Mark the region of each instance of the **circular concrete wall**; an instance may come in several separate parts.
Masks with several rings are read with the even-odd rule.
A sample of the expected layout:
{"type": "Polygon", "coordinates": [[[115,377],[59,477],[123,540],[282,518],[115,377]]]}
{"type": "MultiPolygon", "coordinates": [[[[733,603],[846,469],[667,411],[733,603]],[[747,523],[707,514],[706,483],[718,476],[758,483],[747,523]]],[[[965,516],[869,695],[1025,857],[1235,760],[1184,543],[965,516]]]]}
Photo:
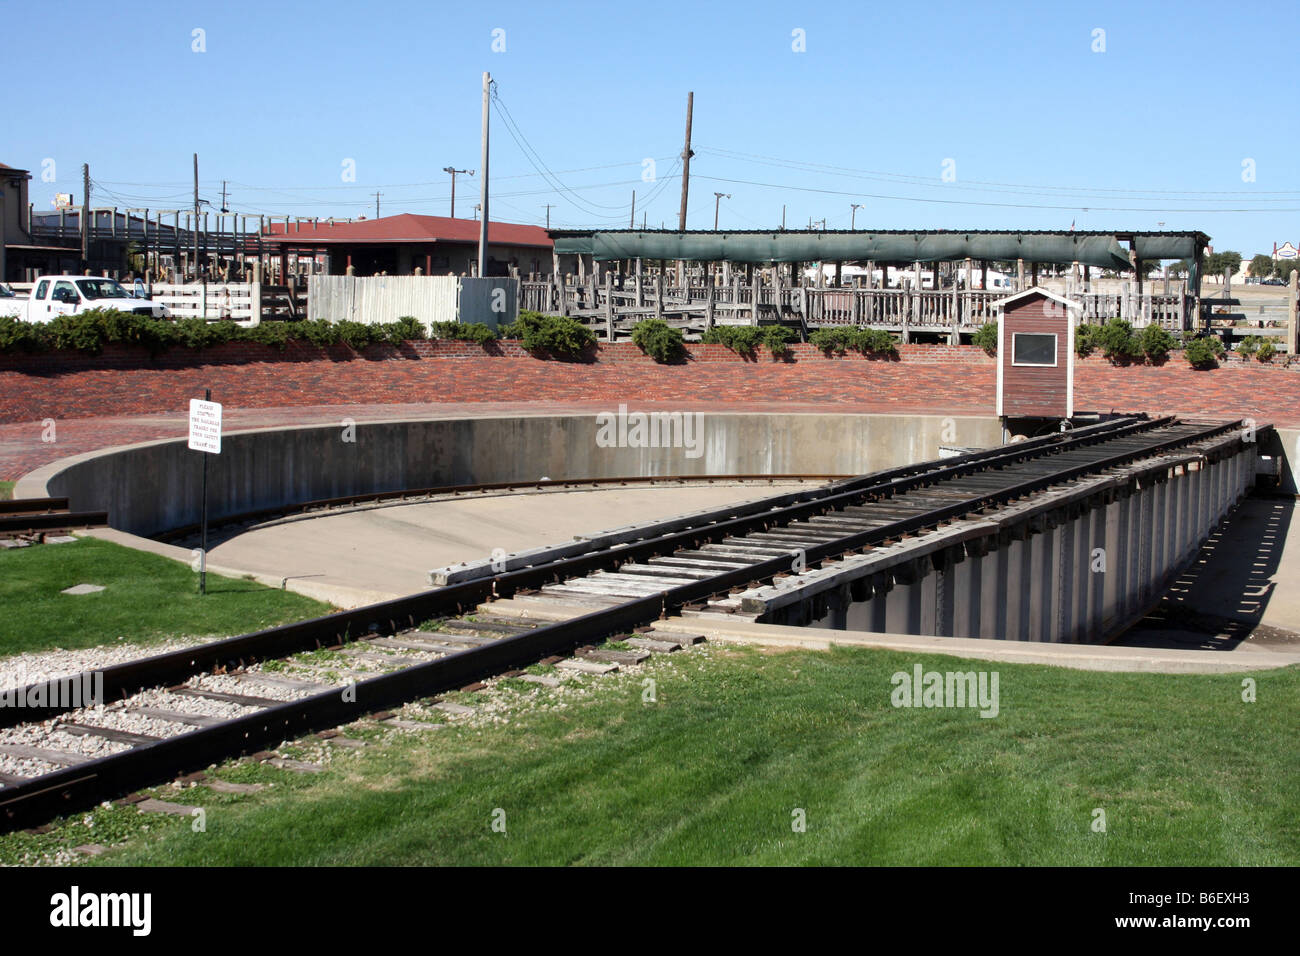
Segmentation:
{"type": "MultiPolygon", "coordinates": [[[[317,499],[456,484],[626,476],[737,474],[857,474],[937,457],[940,444],[991,446],[1002,440],[996,417],[836,414],[690,413],[665,420],[638,420],[633,408],[625,414],[441,418],[242,431],[224,435],[221,455],[209,456],[209,514],[215,518],[317,499]]],[[[14,490],[19,497],[66,496],[77,511],[106,510],[112,527],[138,535],[150,535],[198,522],[202,455],[187,448],[185,439],[170,439],[100,451],[55,462],[25,476],[14,490]]]]}

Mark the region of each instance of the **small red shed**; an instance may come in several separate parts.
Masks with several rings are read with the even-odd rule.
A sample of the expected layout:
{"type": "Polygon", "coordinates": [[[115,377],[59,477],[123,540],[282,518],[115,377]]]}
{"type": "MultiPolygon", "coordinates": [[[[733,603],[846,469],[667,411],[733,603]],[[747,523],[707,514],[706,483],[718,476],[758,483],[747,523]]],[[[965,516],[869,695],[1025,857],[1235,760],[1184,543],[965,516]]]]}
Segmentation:
{"type": "Polygon", "coordinates": [[[1071,418],[1074,413],[1073,393],[1075,352],[1074,333],[1079,311],[1078,304],[1039,287],[1034,287],[994,303],[1001,307],[998,334],[997,413],[1002,418],[1071,418]]]}

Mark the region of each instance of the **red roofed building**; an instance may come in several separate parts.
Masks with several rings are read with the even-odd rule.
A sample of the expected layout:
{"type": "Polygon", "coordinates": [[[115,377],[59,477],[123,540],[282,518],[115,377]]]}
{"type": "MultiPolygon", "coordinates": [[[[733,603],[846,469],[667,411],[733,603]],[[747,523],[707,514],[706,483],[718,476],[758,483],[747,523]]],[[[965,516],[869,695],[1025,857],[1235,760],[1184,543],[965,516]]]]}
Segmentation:
{"type": "MultiPolygon", "coordinates": [[[[263,250],[285,261],[290,253],[303,257],[325,257],[328,274],[344,274],[351,265],[356,275],[412,275],[418,267],[425,275],[470,274],[477,264],[479,221],[425,215],[403,214],[375,219],[331,223],[326,221],[274,223],[259,235],[263,250]]],[[[522,274],[551,272],[553,244],[545,228],[492,221],[489,226],[488,275],[509,275],[512,267],[522,274]]]]}

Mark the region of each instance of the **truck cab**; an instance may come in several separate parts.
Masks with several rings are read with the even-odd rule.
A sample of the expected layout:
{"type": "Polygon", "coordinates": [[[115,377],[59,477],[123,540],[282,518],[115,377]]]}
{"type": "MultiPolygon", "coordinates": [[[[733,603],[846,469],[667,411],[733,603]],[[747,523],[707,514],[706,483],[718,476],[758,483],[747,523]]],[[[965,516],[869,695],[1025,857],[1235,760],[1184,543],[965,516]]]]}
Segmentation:
{"type": "Polygon", "coordinates": [[[114,279],[89,276],[60,275],[39,277],[25,306],[25,320],[34,323],[48,322],[61,315],[73,315],[97,309],[110,309],[158,318],[170,318],[170,312],[165,306],[134,295],[114,279]]]}

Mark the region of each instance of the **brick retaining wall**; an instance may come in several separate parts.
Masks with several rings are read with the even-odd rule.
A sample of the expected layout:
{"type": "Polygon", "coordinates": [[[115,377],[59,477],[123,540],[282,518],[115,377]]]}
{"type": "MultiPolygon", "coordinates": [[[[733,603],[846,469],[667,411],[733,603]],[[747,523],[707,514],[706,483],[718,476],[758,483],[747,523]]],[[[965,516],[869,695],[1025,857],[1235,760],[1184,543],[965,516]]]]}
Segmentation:
{"type": "MultiPolygon", "coordinates": [[[[599,348],[590,362],[534,359],[511,340],[487,348],[470,343],[435,341],[371,347],[358,355],[346,346],[320,347],[297,343],[284,350],[250,343],[229,343],[199,352],[175,348],[154,358],[141,348],[111,346],[100,356],[64,353],[0,355],[0,423],[177,412],[206,386],[226,405],[249,408],[344,404],[534,402],[781,403],[828,405],[847,404],[882,412],[928,410],[989,415],[994,405],[996,361],[972,346],[903,345],[898,360],[872,359],[854,353],[829,357],[809,344],[797,344],[779,361],[760,348],[755,358],[745,358],[720,345],[691,345],[689,361],[673,366],[658,365],[629,342],[599,348]]],[[[1170,412],[1211,417],[1251,417],[1281,425],[1300,425],[1300,366],[1267,365],[1233,358],[1218,369],[1198,373],[1176,353],[1164,366],[1114,367],[1097,355],[1077,362],[1076,409],[1170,412]]]]}

